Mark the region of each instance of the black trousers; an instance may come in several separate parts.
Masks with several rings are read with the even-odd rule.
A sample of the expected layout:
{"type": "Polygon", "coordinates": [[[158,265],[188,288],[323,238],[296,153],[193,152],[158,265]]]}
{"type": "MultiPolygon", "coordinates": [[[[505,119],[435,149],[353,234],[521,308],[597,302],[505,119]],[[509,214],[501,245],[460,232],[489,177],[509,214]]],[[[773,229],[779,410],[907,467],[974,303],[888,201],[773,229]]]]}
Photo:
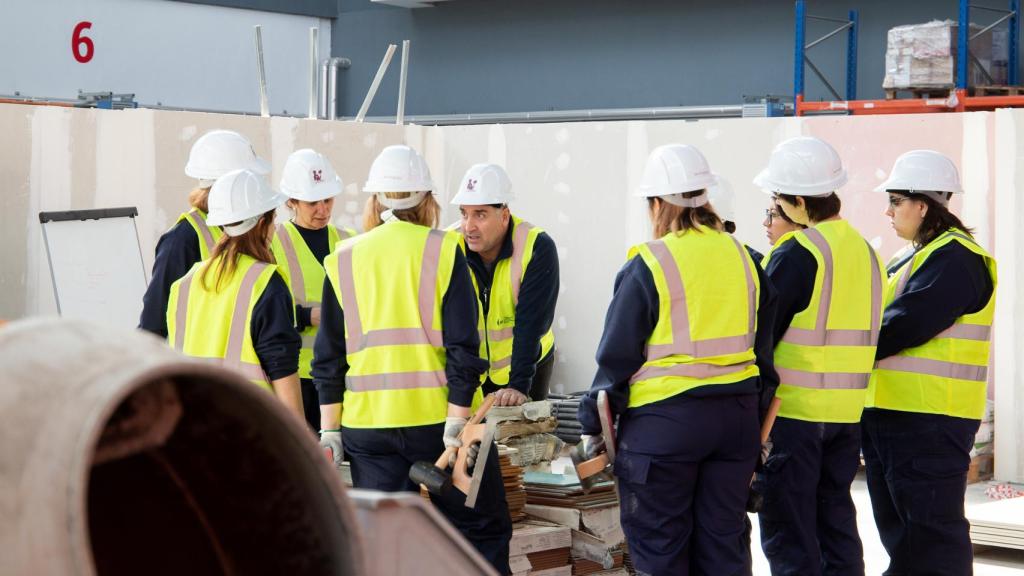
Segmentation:
{"type": "Polygon", "coordinates": [[[621,504],[621,523],[637,574],[685,576],[750,576],[749,539],[745,539],[745,508],[749,484],[759,450],[758,401],[756,394],[738,396],[719,396],[695,398],[677,398],[661,412],[628,410],[620,420],[619,450],[614,464],[621,504]]]}
{"type": "MultiPolygon", "coordinates": [[[[442,441],[444,424],[387,429],[343,428],[345,450],[350,458],[353,487],[393,492],[402,491],[418,492],[420,488],[409,479],[409,468],[417,461],[434,462],[445,448],[442,441]]],[[[465,494],[454,488],[442,496],[431,495],[431,500],[444,515],[500,574],[509,574],[508,561],[512,527],[500,471],[497,449],[492,446],[485,464],[485,472],[475,508],[465,507],[465,494]]]]}
{"type": "Polygon", "coordinates": [[[305,419],[315,434],[320,431],[320,411],[319,398],[317,390],[311,379],[302,378],[300,381],[300,386],[305,419]]]}
{"type": "MultiPolygon", "coordinates": [[[[528,395],[531,400],[535,401],[547,399],[549,393],[550,381],[553,369],[555,352],[554,347],[550,352],[536,364],[536,371],[528,395]]],[[[486,395],[501,389],[505,387],[494,384],[489,378],[482,384],[482,393],[486,395]]]]}
{"type": "Polygon", "coordinates": [[[859,424],[809,422],[780,416],[775,422],[772,432],[773,449],[758,478],[758,489],[764,496],[764,504],[759,516],[762,546],[773,575],[806,576],[826,575],[864,576],[863,550],[856,523],[856,510],[849,490],[859,465],[860,435],[859,424]]]}
{"type": "Polygon", "coordinates": [[[890,557],[890,564],[884,575],[889,576],[924,575],[968,575],[972,573],[973,554],[968,525],[964,512],[964,501],[970,454],[981,421],[947,416],[875,409],[867,409],[862,419],[863,447],[869,492],[873,513],[882,543],[890,557]]]}

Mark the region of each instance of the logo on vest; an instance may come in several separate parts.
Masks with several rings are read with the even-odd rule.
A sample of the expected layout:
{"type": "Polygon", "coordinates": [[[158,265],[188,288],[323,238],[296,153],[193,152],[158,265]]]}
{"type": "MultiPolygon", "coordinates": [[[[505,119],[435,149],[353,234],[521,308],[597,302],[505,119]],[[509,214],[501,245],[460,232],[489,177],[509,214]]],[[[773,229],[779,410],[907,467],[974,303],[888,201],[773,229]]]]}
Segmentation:
{"type": "Polygon", "coordinates": [[[514,324],[514,316],[509,316],[501,318],[497,319],[497,326],[503,326],[510,325],[514,324]]]}
{"type": "Polygon", "coordinates": [[[322,170],[312,170],[312,175],[313,181],[318,183],[322,181],[322,170]]]}

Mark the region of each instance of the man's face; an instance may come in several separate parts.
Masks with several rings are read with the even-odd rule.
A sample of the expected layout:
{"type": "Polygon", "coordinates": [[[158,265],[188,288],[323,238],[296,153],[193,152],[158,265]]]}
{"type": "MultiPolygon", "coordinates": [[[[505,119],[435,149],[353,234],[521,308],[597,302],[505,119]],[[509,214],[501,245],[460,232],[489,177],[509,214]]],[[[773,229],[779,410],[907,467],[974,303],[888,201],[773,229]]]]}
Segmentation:
{"type": "Polygon", "coordinates": [[[493,258],[497,256],[508,228],[510,217],[507,207],[497,208],[491,205],[461,205],[460,209],[461,215],[461,226],[467,245],[473,252],[493,258]]]}

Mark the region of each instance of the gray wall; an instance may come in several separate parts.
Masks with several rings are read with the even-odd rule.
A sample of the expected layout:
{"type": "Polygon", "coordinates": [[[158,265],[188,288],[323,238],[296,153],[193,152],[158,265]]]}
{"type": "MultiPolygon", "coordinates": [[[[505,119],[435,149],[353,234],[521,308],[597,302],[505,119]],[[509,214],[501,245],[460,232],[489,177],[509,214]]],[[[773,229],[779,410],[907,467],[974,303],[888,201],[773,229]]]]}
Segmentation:
{"type": "MultiPolygon", "coordinates": [[[[790,0],[451,0],[430,8],[412,10],[372,4],[369,0],[339,0],[339,12],[332,35],[333,55],[351,58],[353,66],[342,74],[341,114],[355,115],[388,43],[412,40],[406,113],[410,115],[741,103],[743,95],[792,94],[794,10],[790,0]]],[[[858,98],[881,98],[886,31],[896,25],[957,17],[957,0],[811,0],[807,11],[812,14],[844,18],[850,8],[860,11],[858,98]]],[[[841,34],[809,52],[842,95],[845,84],[845,34],[841,34]]],[[[399,59],[397,53],[369,115],[393,115],[396,109],[399,59]]],[[[808,72],[806,94],[809,99],[830,99],[824,86],[808,72]]],[[[832,23],[810,21],[808,41],[835,28],[832,23]]],[[[993,14],[976,11],[975,21],[992,22],[993,14]]]]}

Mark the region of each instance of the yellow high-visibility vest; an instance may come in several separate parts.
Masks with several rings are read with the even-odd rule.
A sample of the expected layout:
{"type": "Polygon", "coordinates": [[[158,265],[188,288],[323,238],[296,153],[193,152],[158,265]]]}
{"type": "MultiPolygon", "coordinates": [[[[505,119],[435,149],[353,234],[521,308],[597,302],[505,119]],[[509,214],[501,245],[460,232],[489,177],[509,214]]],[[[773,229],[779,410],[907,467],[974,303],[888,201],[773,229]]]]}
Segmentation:
{"type": "Polygon", "coordinates": [[[808,307],[794,316],[787,331],[775,349],[774,362],[780,381],[776,394],[781,400],[779,416],[812,422],[849,423],[859,422],[864,405],[866,390],[874,361],[882,313],[883,270],[878,255],[862,236],[844,219],[819,223],[814,227],[788,233],[780,238],[768,257],[769,261],[777,248],[790,241],[797,242],[812,254],[817,264],[813,293],[808,307]]]}
{"type": "MultiPolygon", "coordinates": [[[[513,252],[511,257],[497,261],[494,267],[489,297],[490,301],[485,315],[482,304],[478,306],[479,317],[478,326],[481,341],[480,356],[489,361],[489,369],[481,378],[481,382],[489,378],[494,385],[503,386],[509,384],[519,291],[532,257],[536,239],[543,230],[512,215],[511,219],[513,252]]],[[[537,360],[543,359],[553,348],[554,341],[553,328],[549,329],[540,339],[541,351],[537,360]]],[[[474,275],[473,284],[479,303],[480,297],[480,287],[474,275]]],[[[460,232],[459,240],[465,250],[465,241],[460,232]]]]}
{"type": "Polygon", "coordinates": [[[277,267],[242,254],[234,273],[216,289],[212,284],[220,257],[195,264],[186,275],[171,285],[167,314],[168,342],[177,350],[190,357],[220,365],[235,370],[253,382],[268,390],[272,390],[270,382],[262,369],[251,339],[251,318],[253,309],[274,274],[277,267]],[[199,279],[203,266],[212,266],[209,278],[211,286],[208,290],[199,279]]]}
{"type": "Polygon", "coordinates": [[[906,349],[877,363],[868,388],[867,406],[909,412],[937,414],[970,419],[981,419],[985,410],[987,378],[992,324],[994,318],[997,272],[995,259],[959,229],[950,229],[920,250],[890,278],[885,298],[886,307],[903,293],[908,281],[936,250],[952,242],[957,242],[984,259],[993,283],[993,293],[980,311],[959,317],[954,324],[921,346],[906,349]]]}
{"type": "Polygon", "coordinates": [[[206,224],[206,213],[198,209],[195,209],[181,214],[176,222],[176,224],[183,220],[187,221],[196,233],[199,240],[200,258],[201,261],[208,260],[211,256],[213,248],[223,235],[222,229],[218,226],[210,227],[206,224]]]}
{"type": "MultiPolygon", "coordinates": [[[[313,254],[292,222],[287,221],[277,227],[271,246],[278,268],[287,282],[292,293],[295,304],[305,307],[316,307],[320,305],[325,274],[324,266],[313,254]]],[[[311,378],[311,364],[313,356],[313,348],[318,328],[311,325],[300,332],[302,343],[299,359],[299,377],[304,378],[311,378]]],[[[355,235],[355,231],[346,228],[340,229],[328,224],[327,229],[329,250],[333,251],[340,241],[355,235]]]]}
{"type": "Polygon", "coordinates": [[[459,249],[457,235],[402,221],[391,221],[343,242],[325,260],[326,273],[343,312],[348,366],[342,425],[355,428],[391,428],[436,424],[444,421],[447,413],[448,388],[445,372],[446,356],[442,338],[441,305],[452,276],[455,251],[459,249]]]}
{"type": "Polygon", "coordinates": [[[656,402],[702,386],[736,383],[759,374],[755,360],[754,347],[760,287],[753,261],[745,247],[731,235],[703,226],[698,230],[667,234],[660,239],[633,247],[628,257],[640,256],[650,270],[659,296],[659,317],[646,346],[647,360],[630,381],[629,407],[633,408],[656,402]]]}

